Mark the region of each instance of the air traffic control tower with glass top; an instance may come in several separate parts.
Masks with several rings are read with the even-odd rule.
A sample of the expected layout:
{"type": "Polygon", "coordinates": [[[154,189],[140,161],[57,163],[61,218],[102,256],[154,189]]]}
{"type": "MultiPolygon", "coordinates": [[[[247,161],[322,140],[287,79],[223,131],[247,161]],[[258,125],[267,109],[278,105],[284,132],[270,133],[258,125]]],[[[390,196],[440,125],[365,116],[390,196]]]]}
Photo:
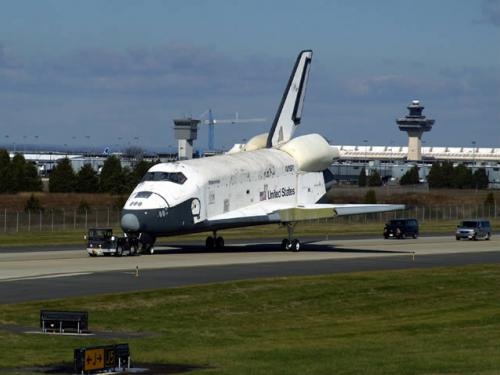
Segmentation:
{"type": "Polygon", "coordinates": [[[419,100],[413,100],[408,107],[409,113],[407,116],[396,120],[400,130],[408,133],[409,140],[408,145],[408,150],[407,161],[419,161],[422,159],[421,154],[421,138],[423,133],[431,130],[435,120],[426,118],[422,113],[424,107],[421,105],[419,100]]]}

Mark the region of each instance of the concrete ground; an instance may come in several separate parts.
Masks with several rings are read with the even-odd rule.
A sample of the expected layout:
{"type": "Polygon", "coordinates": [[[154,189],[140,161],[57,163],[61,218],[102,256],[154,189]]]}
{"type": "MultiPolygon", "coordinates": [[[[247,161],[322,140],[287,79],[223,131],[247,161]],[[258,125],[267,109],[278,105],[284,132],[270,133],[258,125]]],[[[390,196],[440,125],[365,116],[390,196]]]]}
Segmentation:
{"type": "Polygon", "coordinates": [[[433,236],[402,240],[387,240],[376,238],[320,240],[303,244],[301,251],[297,253],[281,251],[278,244],[272,240],[266,243],[233,242],[223,250],[206,251],[203,246],[191,243],[157,247],[157,254],[131,257],[89,257],[84,249],[55,250],[38,248],[34,251],[0,250],[0,303],[12,302],[135,290],[262,277],[272,277],[383,269],[407,268],[500,262],[500,236],[495,236],[489,241],[456,241],[453,236],[433,236]]]}

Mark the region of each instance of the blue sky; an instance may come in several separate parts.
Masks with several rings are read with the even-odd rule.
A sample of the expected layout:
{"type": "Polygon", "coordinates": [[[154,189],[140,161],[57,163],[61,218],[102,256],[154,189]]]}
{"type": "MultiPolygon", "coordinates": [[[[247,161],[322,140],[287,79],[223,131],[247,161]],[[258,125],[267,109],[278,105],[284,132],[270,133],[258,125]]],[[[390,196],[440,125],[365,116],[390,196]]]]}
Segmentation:
{"type": "MultiPolygon", "coordinates": [[[[172,118],[187,115],[197,116],[210,107],[218,118],[231,118],[237,111],[241,117],[267,117],[268,124],[222,125],[216,129],[216,146],[227,146],[268,130],[297,54],[302,49],[313,49],[314,57],[300,133],[319,132],[335,144],[363,144],[363,139],[374,145],[406,143],[406,136],[397,129],[394,119],[405,114],[409,100],[420,99],[426,107],[424,114],[437,119],[434,129],[423,137],[427,145],[470,146],[473,140],[480,146],[500,146],[500,0],[457,1],[236,1],[133,1],[121,0],[93,1],[3,0],[0,15],[0,143],[88,144],[101,145],[136,144],[142,147],[166,148],[173,144],[172,118]]],[[[197,146],[206,147],[207,129],[201,127],[197,146]]]]}

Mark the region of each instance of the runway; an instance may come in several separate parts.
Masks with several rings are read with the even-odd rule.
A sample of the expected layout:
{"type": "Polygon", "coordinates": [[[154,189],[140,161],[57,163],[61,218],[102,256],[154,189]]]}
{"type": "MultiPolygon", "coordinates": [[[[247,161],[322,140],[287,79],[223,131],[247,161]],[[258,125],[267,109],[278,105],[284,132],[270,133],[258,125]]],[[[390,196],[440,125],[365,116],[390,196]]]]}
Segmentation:
{"type": "Polygon", "coordinates": [[[500,263],[500,240],[496,235],[489,241],[457,241],[451,236],[420,237],[416,240],[386,240],[377,238],[321,240],[304,244],[303,250],[297,253],[281,251],[277,243],[233,242],[222,251],[207,252],[204,247],[191,243],[158,247],[155,256],[89,258],[83,249],[28,249],[0,251],[0,302],[8,303],[140,290],[265,277],[283,277],[297,275],[312,275],[355,271],[418,268],[486,263],[500,263]]]}

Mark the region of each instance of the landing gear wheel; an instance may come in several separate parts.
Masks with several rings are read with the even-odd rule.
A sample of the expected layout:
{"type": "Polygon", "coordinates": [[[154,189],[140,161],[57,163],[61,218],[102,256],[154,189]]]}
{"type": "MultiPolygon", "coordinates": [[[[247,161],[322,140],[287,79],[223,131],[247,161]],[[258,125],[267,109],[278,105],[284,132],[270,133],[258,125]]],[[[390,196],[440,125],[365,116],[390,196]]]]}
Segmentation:
{"type": "Polygon", "coordinates": [[[281,243],[281,248],[284,250],[292,251],[296,252],[300,250],[300,245],[301,247],[300,241],[297,239],[293,239],[292,241],[294,229],[296,224],[296,222],[288,222],[284,225],[286,225],[288,234],[288,238],[283,239],[281,243]]]}
{"type": "Polygon", "coordinates": [[[147,244],[142,244],[141,248],[140,249],[140,253],[143,254],[147,254],[145,255],[149,254],[149,245],[147,244]]]}
{"type": "Polygon", "coordinates": [[[456,236],[456,240],[459,241],[460,241],[460,237],[456,236]]]}
{"type": "Polygon", "coordinates": [[[155,250],[153,246],[151,246],[149,250],[149,254],[152,255],[154,254],[155,250]]]}
{"type": "Polygon", "coordinates": [[[298,239],[294,239],[291,243],[291,249],[293,252],[297,252],[300,251],[301,244],[299,240],[298,239]]]}
{"type": "Polygon", "coordinates": [[[290,241],[287,239],[283,239],[281,243],[281,249],[284,250],[288,250],[290,247],[290,241]]]}
{"type": "Polygon", "coordinates": [[[123,254],[123,250],[122,246],[118,245],[120,246],[117,246],[115,254],[117,257],[121,257],[123,254]]]}
{"type": "Polygon", "coordinates": [[[224,247],[224,241],[223,237],[220,236],[215,238],[215,247],[219,249],[223,249],[224,247]]]}
{"type": "Polygon", "coordinates": [[[207,250],[210,250],[214,248],[215,244],[214,238],[212,236],[208,236],[206,239],[205,245],[207,250]]]}
{"type": "Polygon", "coordinates": [[[138,249],[136,245],[131,245],[130,250],[130,251],[129,255],[132,256],[138,255],[138,249]]]}

